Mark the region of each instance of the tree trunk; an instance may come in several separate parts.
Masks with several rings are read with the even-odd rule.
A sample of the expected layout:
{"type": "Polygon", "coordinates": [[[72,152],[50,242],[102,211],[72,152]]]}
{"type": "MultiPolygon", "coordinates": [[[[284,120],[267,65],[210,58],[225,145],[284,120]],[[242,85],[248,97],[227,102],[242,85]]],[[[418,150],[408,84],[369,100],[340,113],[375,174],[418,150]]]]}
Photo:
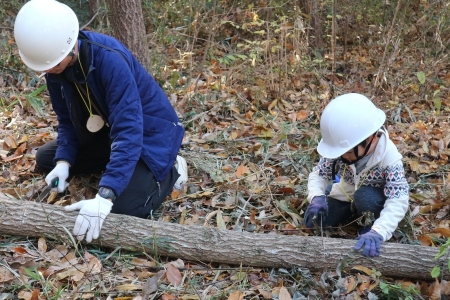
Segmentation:
{"type": "Polygon", "coordinates": [[[142,11],[141,2],[140,0],[106,0],[111,14],[111,24],[114,37],[121,41],[125,45],[129,48],[142,65],[147,68],[148,61],[147,50],[147,43],[144,20],[142,11]]]}
{"type": "Polygon", "coordinates": [[[323,35],[322,23],[321,16],[318,1],[314,0],[300,0],[300,7],[304,13],[310,17],[308,20],[310,27],[314,30],[311,32],[308,27],[308,35],[310,40],[310,44],[314,50],[318,51],[322,54],[324,46],[323,35]]]}
{"type": "MultiPolygon", "coordinates": [[[[353,266],[360,265],[370,268],[374,268],[384,276],[403,277],[419,279],[431,279],[430,272],[435,265],[446,265],[447,255],[437,261],[432,260],[440,249],[429,247],[389,243],[383,243],[380,257],[369,259],[352,250],[355,240],[301,236],[292,236],[272,234],[260,234],[232,231],[196,226],[190,226],[147,220],[124,215],[110,214],[104,222],[100,238],[91,243],[111,248],[121,247],[126,250],[144,250],[152,254],[191,260],[198,260],[206,263],[213,262],[237,265],[264,267],[291,267],[300,266],[315,271],[335,271],[339,266],[344,271],[353,266]]],[[[50,236],[70,243],[67,231],[71,231],[77,215],[76,211],[68,214],[62,207],[28,201],[10,200],[0,193],[0,233],[15,236],[50,236]]],[[[450,278],[447,267],[443,267],[444,278],[450,278]]]]}
{"type": "Polygon", "coordinates": [[[99,8],[100,7],[99,2],[101,0],[90,0],[88,1],[89,7],[90,18],[92,18],[96,15],[97,11],[99,8]]]}

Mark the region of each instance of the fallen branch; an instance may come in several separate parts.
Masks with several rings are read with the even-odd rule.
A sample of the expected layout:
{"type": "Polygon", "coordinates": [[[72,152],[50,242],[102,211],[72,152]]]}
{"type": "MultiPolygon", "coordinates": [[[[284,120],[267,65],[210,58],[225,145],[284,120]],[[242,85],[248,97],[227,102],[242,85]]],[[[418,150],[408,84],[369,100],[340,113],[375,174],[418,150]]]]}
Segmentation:
{"type": "MultiPolygon", "coordinates": [[[[374,259],[369,259],[352,250],[355,240],[301,236],[292,236],[272,234],[260,234],[232,231],[196,226],[189,226],[141,219],[123,215],[110,214],[104,223],[100,238],[92,243],[113,249],[120,246],[123,250],[146,251],[153,254],[208,263],[212,262],[248,266],[289,268],[299,266],[315,271],[335,271],[339,265],[345,270],[357,265],[373,268],[387,276],[421,279],[431,279],[430,270],[437,265],[446,265],[448,255],[437,261],[432,260],[440,249],[415,245],[409,245],[390,243],[384,243],[381,250],[382,255],[374,259]]],[[[0,234],[19,236],[52,237],[59,239],[68,240],[68,234],[72,229],[77,213],[67,213],[59,206],[9,199],[0,193],[0,234]]],[[[450,278],[448,268],[444,267],[444,278],[450,278]]]]}

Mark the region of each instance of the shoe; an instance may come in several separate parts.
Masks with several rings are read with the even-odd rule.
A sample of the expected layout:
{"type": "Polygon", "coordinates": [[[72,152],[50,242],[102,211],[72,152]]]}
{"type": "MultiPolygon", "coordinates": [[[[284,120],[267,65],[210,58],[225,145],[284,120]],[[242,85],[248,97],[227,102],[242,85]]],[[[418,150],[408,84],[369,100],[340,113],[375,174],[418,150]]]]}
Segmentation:
{"type": "Polygon", "coordinates": [[[188,170],[186,161],[183,157],[179,156],[178,155],[175,163],[175,167],[177,170],[180,176],[174,185],[174,189],[179,190],[179,191],[183,189],[184,185],[187,183],[188,179],[188,170]]]}

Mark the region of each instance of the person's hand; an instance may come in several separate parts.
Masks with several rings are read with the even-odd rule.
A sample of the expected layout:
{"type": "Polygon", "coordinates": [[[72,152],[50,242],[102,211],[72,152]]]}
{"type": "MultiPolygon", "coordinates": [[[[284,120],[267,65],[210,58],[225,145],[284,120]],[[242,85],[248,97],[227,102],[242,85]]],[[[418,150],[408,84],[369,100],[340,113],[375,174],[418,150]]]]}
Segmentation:
{"type": "Polygon", "coordinates": [[[378,256],[380,255],[380,251],[381,245],[383,242],[383,237],[378,233],[374,230],[370,230],[370,231],[362,235],[357,238],[358,241],[353,249],[357,250],[361,249],[364,246],[362,253],[365,256],[373,257],[378,256]]]}
{"type": "Polygon", "coordinates": [[[326,200],[326,196],[322,195],[323,196],[317,196],[313,198],[305,213],[304,222],[305,225],[309,228],[313,228],[315,224],[314,220],[316,220],[321,214],[320,218],[328,215],[328,205],[326,200]]]}
{"type": "Polygon", "coordinates": [[[63,161],[59,161],[56,165],[54,169],[46,176],[45,180],[48,185],[51,183],[52,179],[57,178],[55,177],[59,178],[58,182],[57,191],[61,193],[62,192],[67,188],[69,184],[66,181],[69,175],[69,165],[67,162],[63,161]]]}
{"type": "Polygon", "coordinates": [[[74,211],[79,210],[79,214],[77,217],[73,230],[73,234],[81,241],[85,238],[86,242],[90,243],[93,239],[97,239],[99,237],[102,225],[107,216],[110,212],[113,205],[112,202],[102,197],[97,194],[94,199],[84,200],[78,202],[71,205],[65,207],[65,211],[74,211]]]}

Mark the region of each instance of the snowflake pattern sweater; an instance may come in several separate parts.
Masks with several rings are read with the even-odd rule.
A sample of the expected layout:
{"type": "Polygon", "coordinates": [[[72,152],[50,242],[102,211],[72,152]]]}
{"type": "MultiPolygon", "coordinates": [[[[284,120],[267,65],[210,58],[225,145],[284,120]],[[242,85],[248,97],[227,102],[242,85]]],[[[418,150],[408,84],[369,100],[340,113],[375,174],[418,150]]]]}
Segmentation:
{"type": "MultiPolygon", "coordinates": [[[[406,180],[402,161],[402,157],[395,145],[389,138],[387,131],[380,129],[381,136],[373,153],[360,173],[356,175],[356,170],[354,165],[345,165],[339,160],[336,164],[336,169],[341,178],[339,184],[333,184],[329,197],[343,201],[353,201],[354,192],[362,185],[383,188],[386,201],[379,217],[373,224],[372,229],[383,236],[384,241],[388,240],[392,235],[396,228],[407,212],[409,205],[409,187],[406,180]]],[[[332,183],[332,168],[333,164],[336,159],[321,158],[318,164],[309,175],[308,184],[308,198],[309,202],[315,196],[325,195],[325,190],[328,185],[332,183]]]]}

